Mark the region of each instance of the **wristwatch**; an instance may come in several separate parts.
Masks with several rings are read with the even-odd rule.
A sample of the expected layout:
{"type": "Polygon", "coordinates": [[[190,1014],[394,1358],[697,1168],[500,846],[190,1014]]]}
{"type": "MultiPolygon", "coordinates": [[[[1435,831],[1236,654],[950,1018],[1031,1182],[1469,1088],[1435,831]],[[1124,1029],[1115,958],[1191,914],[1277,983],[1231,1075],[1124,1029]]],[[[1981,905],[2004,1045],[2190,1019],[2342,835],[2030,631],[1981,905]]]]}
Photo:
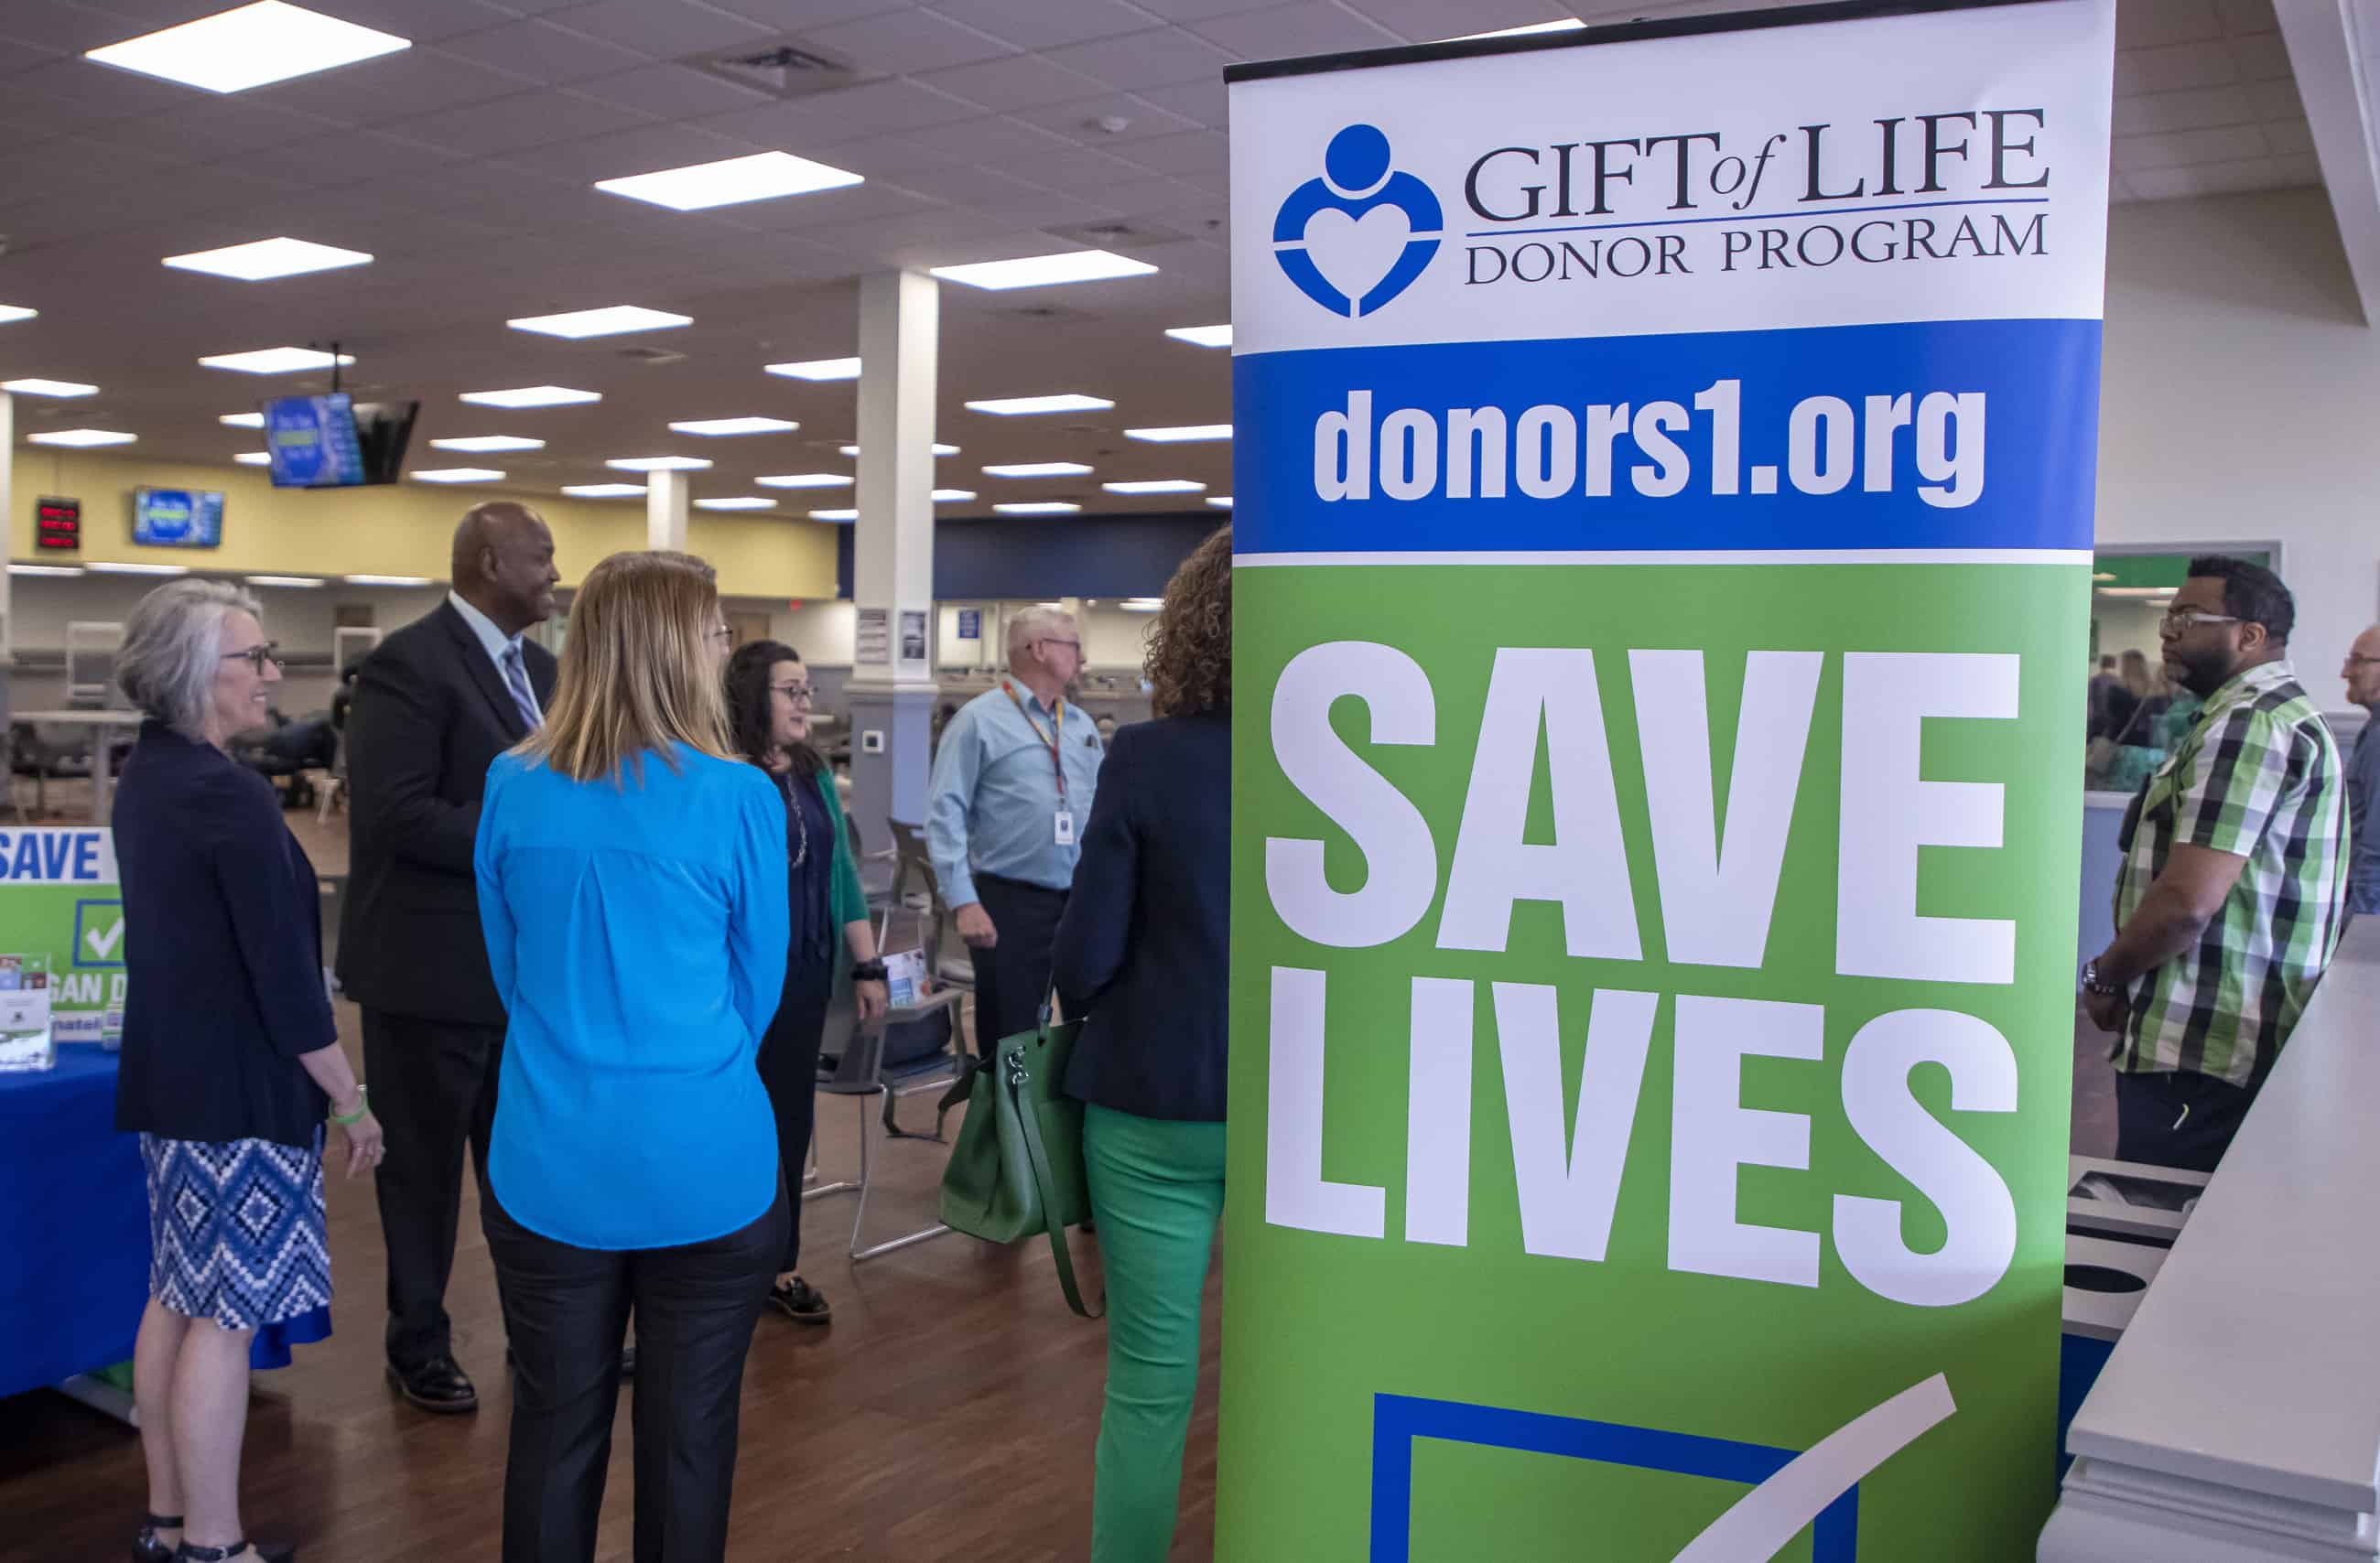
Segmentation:
{"type": "Polygon", "coordinates": [[[2101,996],[2121,996],[2125,990],[2122,985],[2107,983],[2101,980],[2095,960],[2086,962],[2082,972],[2082,986],[2086,992],[2101,996]]]}
{"type": "Polygon", "coordinates": [[[852,977],[854,981],[876,981],[880,982],[888,980],[888,969],[885,962],[881,959],[864,962],[854,962],[850,969],[852,977]]]}

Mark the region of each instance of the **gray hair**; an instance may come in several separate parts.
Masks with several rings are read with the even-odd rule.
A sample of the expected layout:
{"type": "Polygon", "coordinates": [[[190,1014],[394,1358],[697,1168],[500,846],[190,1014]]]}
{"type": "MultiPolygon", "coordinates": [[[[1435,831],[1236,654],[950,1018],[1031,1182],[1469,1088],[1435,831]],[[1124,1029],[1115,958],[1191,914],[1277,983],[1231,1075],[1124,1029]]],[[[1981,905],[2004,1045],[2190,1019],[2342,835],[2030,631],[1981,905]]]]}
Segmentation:
{"type": "Polygon", "coordinates": [[[252,594],[226,582],[190,578],[163,584],[144,596],[128,617],[124,643],[116,655],[115,671],[117,685],[137,708],[191,739],[203,740],[225,617],[236,610],[261,619],[261,604],[252,594]]]}
{"type": "Polygon", "coordinates": [[[1009,619],[1007,628],[1007,655],[1012,666],[1020,650],[1034,640],[1045,637],[1051,630],[1077,628],[1077,622],[1074,615],[1062,610],[1036,605],[1019,611],[1009,619]]]}

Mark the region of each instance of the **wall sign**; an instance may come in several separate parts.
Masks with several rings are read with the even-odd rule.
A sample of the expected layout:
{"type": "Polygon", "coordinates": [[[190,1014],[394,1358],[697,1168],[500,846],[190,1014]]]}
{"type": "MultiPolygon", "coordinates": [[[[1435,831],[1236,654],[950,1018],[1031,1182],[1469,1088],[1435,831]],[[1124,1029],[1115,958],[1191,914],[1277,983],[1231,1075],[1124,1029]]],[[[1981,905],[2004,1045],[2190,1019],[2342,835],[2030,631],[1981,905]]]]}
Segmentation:
{"type": "Polygon", "coordinates": [[[43,497],[35,501],[36,550],[42,552],[78,551],[80,539],[81,504],[79,499],[43,497]]]}

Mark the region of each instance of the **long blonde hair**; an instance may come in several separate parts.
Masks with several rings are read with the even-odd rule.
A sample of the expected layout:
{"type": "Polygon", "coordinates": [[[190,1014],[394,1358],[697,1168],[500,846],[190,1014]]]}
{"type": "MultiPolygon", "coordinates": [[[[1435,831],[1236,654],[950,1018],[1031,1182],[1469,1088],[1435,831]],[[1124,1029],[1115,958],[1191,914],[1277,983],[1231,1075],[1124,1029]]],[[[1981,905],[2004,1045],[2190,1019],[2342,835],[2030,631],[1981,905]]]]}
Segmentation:
{"type": "Polygon", "coordinates": [[[568,634],[553,700],[544,721],[516,750],[577,781],[622,780],[632,761],[640,774],[643,755],[655,752],[675,771],[679,742],[713,757],[732,760],[721,683],[704,653],[719,615],[715,570],[701,559],[683,552],[649,551],[613,553],[591,568],[571,604],[568,634]]]}

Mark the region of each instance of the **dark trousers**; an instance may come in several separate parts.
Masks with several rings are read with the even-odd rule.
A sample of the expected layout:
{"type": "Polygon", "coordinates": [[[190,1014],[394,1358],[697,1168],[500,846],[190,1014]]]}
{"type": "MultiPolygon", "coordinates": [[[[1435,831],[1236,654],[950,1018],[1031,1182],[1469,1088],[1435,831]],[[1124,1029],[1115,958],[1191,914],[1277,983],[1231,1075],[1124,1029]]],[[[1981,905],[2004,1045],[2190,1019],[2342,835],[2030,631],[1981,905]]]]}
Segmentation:
{"type": "Polygon", "coordinates": [[[1053,939],[1067,902],[1067,893],[979,873],[974,880],[979,903],[996,928],[997,943],[991,950],[972,950],[975,982],[975,1026],[979,1054],[989,1060],[1001,1038],[1034,1028],[1050,991],[1053,939]]]}
{"type": "Polygon", "coordinates": [[[783,1183],[792,1195],[787,1232],[779,1272],[797,1271],[801,1224],[801,1189],[814,1126],[817,1077],[824,1022],[833,978],[832,957],[820,963],[796,958],[790,962],[779,1008],[759,1048],[757,1065],[775,1114],[783,1183]]]}
{"type": "Polygon", "coordinates": [[[582,1250],[521,1228],[492,1195],[483,1204],[483,1221],[509,1321],[516,1366],[504,1493],[504,1563],[589,1563],[593,1558],[617,1399],[620,1353],[631,1313],[636,1319],[639,1351],[633,1407],[636,1563],[720,1563],[724,1557],[737,1442],[741,1381],[751,1335],[783,1248],[788,1203],[782,1186],[768,1212],[742,1230],[708,1242],[655,1250],[582,1250]]]}
{"type": "Polygon", "coordinates": [[[374,1181],[387,1257],[386,1354],[393,1363],[408,1370],[451,1351],[451,1327],[443,1300],[453,1266],[467,1143],[484,1201],[487,1155],[495,1108],[504,1029],[423,1019],[369,1009],[362,1011],[363,1052],[372,1107],[385,1132],[385,1155],[374,1181]]]}
{"type": "Polygon", "coordinates": [[[2117,1073],[2119,1121],[2118,1159],[2212,1173],[2238,1131],[2254,1099],[2254,1091],[2192,1071],[2117,1073]]]}

